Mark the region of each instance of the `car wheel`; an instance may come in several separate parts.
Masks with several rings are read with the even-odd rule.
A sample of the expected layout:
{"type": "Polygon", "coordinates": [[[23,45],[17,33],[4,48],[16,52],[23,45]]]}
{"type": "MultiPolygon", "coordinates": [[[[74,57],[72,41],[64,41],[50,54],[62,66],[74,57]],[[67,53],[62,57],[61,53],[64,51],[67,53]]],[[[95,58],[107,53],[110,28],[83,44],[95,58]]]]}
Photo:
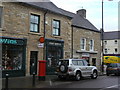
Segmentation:
{"type": "Polygon", "coordinates": [[[107,76],[109,76],[109,73],[106,73],[107,76]]]}
{"type": "Polygon", "coordinates": [[[93,72],[93,73],[91,77],[92,79],[96,79],[98,76],[98,74],[96,70],[94,71],[93,72]]]}
{"type": "Polygon", "coordinates": [[[81,78],[81,73],[79,72],[77,72],[75,76],[75,78],[78,82],[81,78]]]}

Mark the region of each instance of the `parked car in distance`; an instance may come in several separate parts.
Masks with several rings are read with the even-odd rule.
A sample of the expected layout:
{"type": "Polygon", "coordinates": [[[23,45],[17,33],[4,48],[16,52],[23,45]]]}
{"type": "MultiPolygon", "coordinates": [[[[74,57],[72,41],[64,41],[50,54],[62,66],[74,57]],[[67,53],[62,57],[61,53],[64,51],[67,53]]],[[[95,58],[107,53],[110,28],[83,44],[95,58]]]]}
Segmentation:
{"type": "Polygon", "coordinates": [[[72,76],[75,77],[75,78],[78,82],[82,77],[88,77],[88,76],[92,78],[92,79],[96,79],[98,76],[98,69],[94,66],[89,66],[88,62],[86,60],[80,59],[61,59],[63,60],[59,60],[58,66],[56,72],[58,76],[58,78],[62,79],[68,77],[72,76]]]}
{"type": "Polygon", "coordinates": [[[120,63],[109,63],[107,66],[106,71],[106,75],[109,76],[111,74],[120,75],[120,63]]]}

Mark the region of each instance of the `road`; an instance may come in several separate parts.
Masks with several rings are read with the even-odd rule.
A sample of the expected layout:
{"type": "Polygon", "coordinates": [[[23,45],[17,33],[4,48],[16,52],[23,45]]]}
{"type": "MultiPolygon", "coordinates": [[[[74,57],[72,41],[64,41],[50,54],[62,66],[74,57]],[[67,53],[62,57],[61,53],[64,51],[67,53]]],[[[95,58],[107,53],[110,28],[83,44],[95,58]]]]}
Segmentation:
{"type": "Polygon", "coordinates": [[[78,81],[72,80],[74,79],[68,80],[60,80],[50,81],[50,86],[46,88],[84,88],[88,89],[88,88],[100,90],[110,90],[108,89],[112,90],[110,89],[115,90],[120,90],[120,76],[100,76],[96,79],[86,78],[81,79],[83,80],[78,81]]]}

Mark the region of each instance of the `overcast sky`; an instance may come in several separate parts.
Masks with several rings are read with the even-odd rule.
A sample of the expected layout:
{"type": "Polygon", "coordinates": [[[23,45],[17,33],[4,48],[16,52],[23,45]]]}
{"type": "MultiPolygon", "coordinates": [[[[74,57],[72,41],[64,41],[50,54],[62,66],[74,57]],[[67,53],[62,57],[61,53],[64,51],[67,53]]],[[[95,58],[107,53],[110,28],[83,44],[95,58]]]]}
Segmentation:
{"type": "MultiPolygon", "coordinates": [[[[76,13],[76,11],[83,8],[84,10],[85,8],[87,12],[86,14],[86,18],[99,29],[102,27],[102,0],[49,0],[51,1],[60,8],[64,9],[71,12],[76,13]]],[[[111,1],[107,0],[104,0],[104,31],[117,31],[118,29],[118,3],[120,0],[115,0],[111,1]]]]}

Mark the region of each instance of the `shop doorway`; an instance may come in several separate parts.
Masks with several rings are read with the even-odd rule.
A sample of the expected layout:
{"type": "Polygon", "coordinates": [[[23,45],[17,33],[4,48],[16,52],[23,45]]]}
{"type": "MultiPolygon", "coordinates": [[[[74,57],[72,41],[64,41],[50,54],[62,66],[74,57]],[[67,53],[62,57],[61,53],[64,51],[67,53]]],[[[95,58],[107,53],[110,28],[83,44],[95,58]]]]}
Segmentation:
{"type": "Polygon", "coordinates": [[[34,74],[33,73],[34,71],[36,75],[37,73],[37,67],[38,55],[38,51],[31,51],[30,54],[30,75],[34,74]]]}
{"type": "Polygon", "coordinates": [[[95,66],[96,66],[96,58],[92,58],[92,65],[95,66]]]}

